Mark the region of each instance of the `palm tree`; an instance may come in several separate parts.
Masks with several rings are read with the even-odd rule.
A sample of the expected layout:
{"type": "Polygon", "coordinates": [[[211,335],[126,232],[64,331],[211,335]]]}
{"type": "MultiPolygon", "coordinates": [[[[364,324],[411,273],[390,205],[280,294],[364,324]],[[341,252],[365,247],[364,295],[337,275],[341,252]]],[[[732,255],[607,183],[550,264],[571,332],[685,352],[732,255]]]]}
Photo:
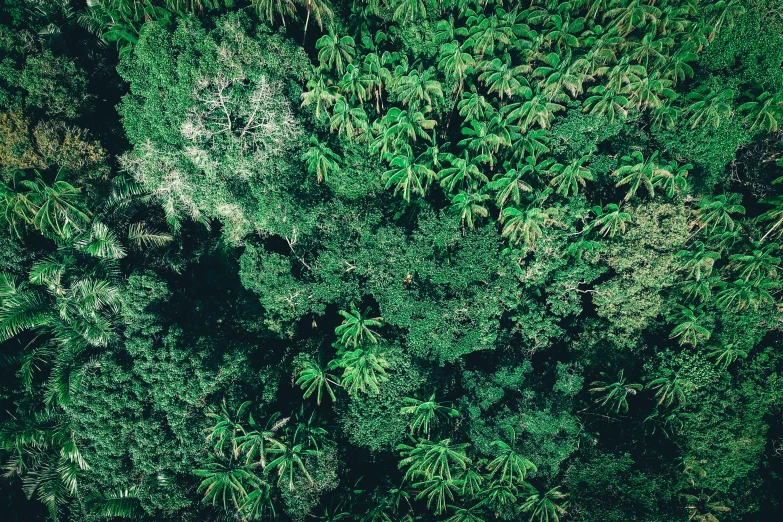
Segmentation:
{"type": "Polygon", "coordinates": [[[490,190],[497,190],[496,201],[501,210],[509,200],[518,206],[521,201],[521,192],[532,192],[532,186],[522,179],[530,176],[537,175],[539,166],[536,165],[534,157],[529,156],[524,163],[520,163],[517,169],[509,169],[499,173],[485,186],[490,190]]]}
{"type": "Polygon", "coordinates": [[[653,73],[632,81],[628,85],[623,92],[628,95],[630,105],[635,107],[640,110],[647,109],[659,109],[664,105],[667,99],[671,101],[677,94],[670,88],[672,81],[659,77],[657,73],[653,73]]]}
{"type": "Polygon", "coordinates": [[[389,53],[387,52],[380,56],[375,53],[369,53],[364,57],[362,65],[365,75],[369,82],[369,91],[375,98],[376,113],[380,115],[382,104],[382,94],[385,86],[392,82],[393,78],[390,70],[385,66],[389,58],[389,53]]]}
{"type": "Polygon", "coordinates": [[[215,412],[207,410],[206,416],[215,420],[215,424],[206,429],[207,436],[206,442],[214,442],[214,449],[215,453],[223,455],[224,446],[229,445],[231,450],[229,454],[236,458],[239,454],[239,440],[240,436],[245,434],[244,428],[238,419],[240,418],[250,405],[251,401],[246,401],[241,404],[234,415],[229,414],[225,400],[224,399],[219,411],[215,412]]]}
{"type": "Polygon", "coordinates": [[[448,501],[453,501],[458,487],[457,481],[439,476],[432,476],[413,484],[413,488],[421,489],[415,500],[420,500],[427,497],[427,508],[431,507],[434,501],[435,505],[434,515],[438,515],[442,513],[446,510],[448,501]]]}
{"type": "Polygon", "coordinates": [[[414,69],[408,75],[397,78],[392,85],[395,93],[402,101],[405,105],[416,107],[423,103],[427,106],[432,105],[433,101],[443,100],[443,92],[439,81],[435,79],[435,74],[434,69],[430,68],[424,71],[414,69]]]}
{"type": "Polygon", "coordinates": [[[402,140],[410,142],[416,142],[418,137],[430,142],[434,139],[426,132],[433,130],[436,124],[436,120],[427,119],[422,112],[416,111],[411,109],[403,110],[393,106],[388,112],[382,120],[384,124],[388,126],[386,133],[387,139],[396,140],[402,140]]]}
{"type": "Polygon", "coordinates": [[[19,235],[20,225],[31,226],[45,236],[56,241],[68,240],[84,230],[92,217],[84,204],[84,198],[80,190],[63,179],[67,173],[62,167],[51,184],[47,184],[39,171],[35,170],[33,180],[17,180],[14,184],[27,190],[12,189],[4,184],[0,186],[0,209],[12,231],[19,235]]]}
{"type": "Polygon", "coordinates": [[[486,101],[485,97],[474,92],[463,93],[462,98],[457,105],[460,115],[464,117],[466,121],[476,120],[479,121],[489,121],[494,114],[495,110],[490,103],[486,101]]]}
{"type": "Polygon", "coordinates": [[[542,496],[536,489],[526,499],[521,507],[522,511],[532,513],[528,522],[559,522],[562,515],[565,515],[568,501],[564,501],[569,495],[560,491],[558,486],[547,491],[542,496]]]}
{"type": "Polygon", "coordinates": [[[76,494],[80,477],[89,467],[79,449],[65,415],[54,410],[47,410],[38,412],[18,411],[16,416],[10,415],[11,420],[4,422],[0,434],[0,448],[10,454],[10,458],[5,467],[5,476],[9,478],[19,475],[23,480],[23,489],[28,498],[37,497],[46,507],[52,520],[57,520],[62,508],[69,498],[76,494]]]}
{"type": "Polygon", "coordinates": [[[489,180],[481,171],[474,161],[483,157],[479,155],[475,158],[471,158],[468,151],[464,150],[462,158],[451,154],[446,154],[444,159],[450,166],[441,170],[438,174],[441,186],[445,188],[449,193],[453,193],[459,190],[470,189],[477,190],[479,181],[485,183],[489,180]]]}
{"type": "Polygon", "coordinates": [[[583,108],[583,112],[588,112],[589,114],[598,115],[606,117],[609,123],[613,123],[619,117],[625,118],[628,113],[626,107],[630,106],[628,99],[603,85],[592,87],[588,90],[594,94],[585,100],[583,108]]]}
{"type": "Polygon", "coordinates": [[[778,195],[773,197],[760,199],[759,202],[763,204],[772,205],[772,208],[767,210],[756,218],[756,222],[764,222],[769,221],[772,225],[767,231],[761,239],[762,243],[771,234],[777,237],[781,236],[783,233],[783,209],[783,196],[778,195]]]}
{"type": "Polygon", "coordinates": [[[764,246],[759,242],[753,242],[753,247],[750,253],[742,253],[734,254],[729,257],[731,268],[739,272],[739,277],[746,282],[766,277],[776,279],[781,259],[772,253],[780,250],[780,245],[776,243],[771,243],[764,246]]]}
{"type": "Polygon", "coordinates": [[[407,22],[419,19],[425,19],[427,15],[426,10],[426,4],[424,0],[393,0],[393,6],[394,10],[392,18],[395,21],[400,21],[407,22]]]}
{"type": "Polygon", "coordinates": [[[671,55],[664,55],[660,61],[657,69],[661,72],[662,77],[671,81],[674,87],[677,83],[693,77],[694,73],[693,69],[688,62],[698,61],[698,54],[685,50],[680,50],[671,55]]]}
{"type": "Polygon", "coordinates": [[[330,362],[328,369],[344,368],[340,383],[351,395],[355,395],[359,392],[377,394],[380,390],[380,384],[388,379],[386,371],[390,366],[382,354],[376,354],[374,350],[367,348],[358,348],[354,350],[346,350],[336,359],[330,362]]]}
{"type": "Polygon", "coordinates": [[[690,383],[679,378],[677,373],[672,372],[669,376],[657,378],[652,380],[647,384],[647,388],[656,390],[655,396],[658,401],[658,406],[662,406],[667,409],[676,402],[679,407],[685,406],[686,402],[685,390],[691,387],[690,383]]]}
{"type": "Polygon", "coordinates": [[[385,172],[384,176],[387,180],[385,188],[395,187],[394,195],[401,191],[405,201],[410,203],[411,195],[415,195],[424,196],[430,180],[436,178],[436,173],[426,165],[417,162],[406,155],[399,155],[393,157],[390,162],[390,169],[385,172]]]}
{"type": "Polygon", "coordinates": [[[464,25],[469,28],[469,36],[462,46],[466,49],[472,49],[478,60],[481,61],[485,54],[494,55],[496,50],[503,46],[509,45],[515,36],[513,31],[506,21],[496,16],[486,16],[482,13],[477,14],[471,11],[464,25]]]}
{"type": "Polygon", "coordinates": [[[535,161],[539,155],[551,151],[547,145],[550,141],[548,131],[541,129],[527,129],[525,133],[520,135],[516,141],[512,143],[512,150],[517,158],[523,158],[527,156],[531,157],[535,161]]]}
{"type": "MultiPolygon", "coordinates": [[[[588,390],[589,392],[602,394],[596,401],[601,407],[605,406],[616,413],[627,412],[629,408],[627,400],[628,395],[634,395],[644,387],[640,384],[632,383],[626,383],[623,370],[620,370],[617,375],[617,380],[613,382],[607,381],[595,381],[590,384],[595,387],[588,390]]],[[[601,375],[608,379],[608,375],[602,372],[601,375]]]]}
{"type": "Polygon", "coordinates": [[[649,5],[640,0],[631,0],[623,5],[606,11],[603,18],[611,20],[611,26],[617,29],[622,36],[626,36],[638,28],[645,27],[647,24],[655,22],[661,14],[661,10],[653,5],[649,5]]]}
{"type": "Polygon", "coordinates": [[[440,48],[440,54],[438,63],[438,67],[443,71],[447,79],[454,79],[457,81],[456,90],[456,96],[458,99],[462,92],[465,81],[469,73],[475,65],[475,61],[469,53],[463,51],[458,42],[453,41],[444,45],[440,48]]]}
{"type": "Polygon", "coordinates": [[[779,288],[779,283],[775,281],[770,280],[765,277],[760,277],[753,281],[746,281],[739,279],[732,282],[720,282],[715,285],[721,289],[716,295],[716,303],[723,308],[739,312],[748,308],[757,310],[764,304],[774,303],[774,299],[768,290],[779,288]]]}
{"type": "Polygon", "coordinates": [[[599,206],[596,206],[591,209],[597,216],[590,226],[592,229],[599,228],[599,234],[605,238],[608,234],[611,239],[619,233],[623,235],[626,231],[626,226],[631,220],[631,215],[627,212],[621,211],[619,206],[615,204],[607,204],[603,209],[599,206]]]}
{"type": "Polygon", "coordinates": [[[453,514],[444,522],[485,522],[485,518],[482,518],[482,503],[480,502],[468,508],[450,505],[449,508],[453,510],[453,514]]]}
{"type": "Polygon", "coordinates": [[[340,337],[340,341],[346,347],[351,347],[356,348],[367,342],[373,344],[377,344],[380,337],[380,335],[371,328],[381,326],[383,318],[379,317],[372,318],[368,317],[370,311],[369,307],[363,314],[352,303],[350,311],[339,311],[339,313],[344,319],[342,323],[335,329],[335,333],[340,337]]]}
{"type": "Polygon", "coordinates": [[[497,480],[493,480],[480,492],[481,504],[486,506],[496,513],[504,511],[517,502],[519,494],[518,488],[514,484],[504,483],[497,480]]]}
{"type": "Polygon", "coordinates": [[[306,36],[310,18],[312,16],[318,25],[320,30],[323,31],[324,21],[325,19],[330,28],[333,21],[334,14],[330,4],[327,0],[298,0],[305,8],[307,12],[303,33],[303,47],[306,40],[306,36]]]}
{"type": "Polygon", "coordinates": [[[537,68],[532,73],[532,77],[540,77],[539,86],[550,101],[566,102],[570,99],[566,92],[573,98],[583,92],[583,82],[588,77],[586,73],[589,67],[589,63],[583,59],[572,61],[570,51],[563,55],[552,53],[543,58],[545,65],[537,68]]]}
{"type": "Polygon", "coordinates": [[[503,61],[496,58],[488,62],[485,62],[482,66],[483,71],[478,79],[486,84],[489,93],[498,93],[499,97],[502,103],[504,95],[508,97],[513,96],[523,96],[528,98],[533,94],[526,80],[522,75],[527,69],[522,66],[510,66],[509,60],[503,61]]]}
{"type": "Polygon", "coordinates": [[[746,102],[738,107],[738,112],[747,112],[745,122],[752,120],[750,127],[751,132],[761,129],[768,133],[778,132],[779,126],[779,122],[783,114],[783,92],[779,92],[774,94],[768,91],[765,91],[757,97],[756,101],[746,102]]]}
{"type": "Polygon", "coordinates": [[[225,512],[240,511],[245,503],[251,488],[263,486],[264,481],[255,474],[250,466],[242,465],[220,461],[214,461],[209,463],[202,469],[193,470],[193,473],[203,479],[197,490],[198,493],[204,493],[203,502],[214,506],[220,503],[225,512]]]}
{"type": "Polygon", "coordinates": [[[279,16],[284,27],[286,24],[285,17],[295,15],[295,5],[293,0],[251,0],[251,3],[255,9],[259,17],[267,20],[271,23],[274,23],[275,17],[279,16]]]}
{"type": "Polygon", "coordinates": [[[706,251],[706,246],[701,241],[697,241],[694,245],[694,250],[684,250],[678,251],[676,255],[683,270],[687,270],[686,278],[698,281],[705,277],[710,277],[716,260],[720,258],[720,252],[706,251]]]}
{"type": "Polygon", "coordinates": [[[325,144],[320,142],[317,137],[313,136],[309,140],[310,146],[302,156],[302,160],[306,162],[308,173],[316,175],[316,181],[320,183],[327,180],[329,171],[338,169],[339,156],[330,148],[325,144]]]}
{"type": "Polygon", "coordinates": [[[346,71],[338,85],[344,95],[349,95],[352,103],[357,101],[360,105],[364,103],[370,94],[370,89],[372,85],[372,80],[370,76],[366,75],[363,68],[351,64],[347,64],[346,71]]]}
{"type": "Polygon", "coordinates": [[[713,499],[716,494],[708,495],[704,493],[700,493],[696,495],[692,494],[682,494],[687,503],[686,509],[690,511],[691,515],[688,519],[697,522],[719,522],[713,513],[723,513],[731,511],[731,509],[719,502],[713,499]]]}
{"type": "Polygon", "coordinates": [[[339,135],[344,137],[349,140],[359,137],[365,136],[368,129],[368,120],[367,115],[362,107],[358,107],[352,108],[348,103],[344,97],[340,96],[334,108],[333,113],[330,119],[330,131],[337,131],[339,135]]]}
{"type": "Polygon", "coordinates": [[[408,405],[399,410],[402,415],[414,415],[410,425],[411,433],[423,432],[429,437],[431,429],[437,424],[439,418],[447,419],[459,417],[459,412],[455,409],[435,401],[434,393],[427,401],[407,397],[403,398],[403,402],[408,405]]]}
{"type": "MultiPolygon", "coordinates": [[[[500,440],[495,440],[489,445],[496,450],[497,455],[487,466],[487,470],[490,471],[490,479],[499,474],[499,482],[510,485],[525,485],[524,479],[526,478],[528,471],[536,472],[537,468],[532,462],[523,457],[512,448],[512,446],[500,440]]],[[[511,433],[511,444],[513,445],[515,441],[515,433],[512,428],[511,433]]]]}
{"type": "Polygon", "coordinates": [[[675,193],[681,193],[687,191],[688,187],[687,177],[693,166],[692,164],[678,165],[676,161],[670,161],[667,166],[653,181],[654,185],[663,188],[668,197],[673,197],[675,193]]]}
{"type": "Polygon", "coordinates": [[[672,331],[670,335],[672,339],[679,338],[679,345],[689,344],[695,347],[702,339],[707,340],[711,337],[711,332],[703,326],[704,315],[700,313],[700,309],[692,307],[685,307],[677,305],[679,323],[672,331]]]}
{"type": "Polygon", "coordinates": [[[624,199],[626,201],[633,197],[642,185],[648,189],[650,196],[654,196],[654,180],[662,176],[671,175],[671,173],[667,168],[658,166],[656,162],[659,152],[655,152],[649,159],[645,160],[641,152],[637,151],[633,151],[630,155],[621,157],[621,161],[625,164],[611,174],[614,176],[623,176],[616,184],[616,186],[629,185],[629,190],[624,199]]]}
{"type": "Polygon", "coordinates": [[[709,24],[712,28],[709,39],[712,40],[722,27],[727,20],[731,23],[734,18],[746,12],[746,8],[742,4],[741,0],[719,0],[707,6],[710,13],[715,13],[709,24]]]}
{"type": "Polygon", "coordinates": [[[585,156],[573,160],[567,164],[556,163],[550,167],[549,173],[554,175],[550,181],[550,186],[557,187],[556,193],[561,194],[567,198],[570,194],[577,195],[579,192],[579,187],[585,187],[587,181],[592,181],[594,178],[589,168],[585,167],[583,164],[589,160],[589,156],[585,156]]]}
{"type": "Polygon", "coordinates": [[[736,193],[731,193],[715,196],[705,195],[698,203],[698,209],[696,213],[698,220],[697,222],[700,228],[713,232],[717,229],[728,230],[734,230],[735,223],[732,214],[745,214],[745,208],[739,204],[741,200],[741,196],[736,193]]]}
{"type": "Polygon", "coordinates": [[[707,85],[703,85],[691,92],[686,97],[687,100],[694,101],[686,109],[691,115],[688,121],[692,129],[701,125],[710,125],[717,129],[722,121],[730,118],[733,112],[733,101],[736,93],[731,89],[726,89],[722,91],[712,91],[707,85]]]}
{"type": "Polygon", "coordinates": [[[241,427],[242,435],[236,438],[237,450],[237,454],[244,455],[245,463],[254,467],[260,465],[262,469],[266,468],[267,462],[266,458],[268,453],[269,445],[274,445],[279,443],[278,431],[288,423],[289,417],[282,418],[279,412],[270,416],[263,427],[257,424],[250,412],[248,422],[250,427],[249,431],[241,427]]]}
{"type": "Polygon", "coordinates": [[[526,132],[533,124],[537,124],[540,128],[545,129],[549,128],[554,117],[554,113],[564,109],[562,105],[552,102],[544,94],[538,93],[530,99],[524,102],[511,104],[506,107],[507,113],[507,117],[518,122],[522,132],[526,132]]]}
{"type": "Polygon", "coordinates": [[[316,43],[316,49],[319,49],[318,56],[321,69],[331,69],[336,71],[339,76],[343,75],[346,65],[352,62],[355,55],[355,43],[352,37],[348,36],[339,37],[335,33],[331,32],[322,36],[316,43]]]}
{"type": "Polygon", "coordinates": [[[303,460],[308,457],[312,457],[318,454],[315,450],[306,449],[302,444],[287,445],[279,441],[275,441],[274,445],[266,451],[273,455],[279,455],[270,461],[265,469],[267,473],[273,469],[277,469],[278,480],[276,485],[280,486],[286,478],[289,491],[294,491],[294,477],[298,470],[311,483],[313,483],[313,479],[305,467],[303,460]]]}
{"type": "Polygon", "coordinates": [[[470,230],[474,228],[475,222],[479,217],[486,218],[489,213],[485,205],[490,196],[481,192],[470,191],[466,192],[462,191],[452,196],[451,201],[450,211],[460,216],[460,221],[463,231],[466,224],[470,230]]]}
{"type": "Polygon", "coordinates": [[[716,359],[715,364],[725,370],[739,358],[743,359],[747,358],[748,353],[742,349],[736,348],[734,344],[727,344],[729,345],[717,347],[707,355],[716,359]]]}
{"type": "Polygon", "coordinates": [[[331,385],[337,385],[337,377],[329,373],[326,368],[313,361],[305,361],[297,379],[296,383],[304,392],[303,399],[306,399],[316,392],[317,404],[320,406],[324,390],[334,403],[337,401],[331,385]]]}
{"type": "Polygon", "coordinates": [[[462,134],[466,137],[458,142],[458,145],[479,154],[473,159],[478,161],[488,162],[491,170],[494,168],[494,155],[499,151],[501,147],[510,145],[510,134],[498,133],[492,132],[499,128],[496,124],[494,128],[489,124],[475,121],[471,121],[469,126],[463,126],[461,130],[462,134]]]}
{"type": "Polygon", "coordinates": [[[576,18],[572,20],[566,12],[565,14],[555,14],[549,17],[544,25],[543,36],[545,41],[548,42],[561,54],[570,47],[581,47],[580,36],[585,26],[583,18],[576,18]]]}
{"type": "Polygon", "coordinates": [[[403,457],[398,467],[409,467],[404,475],[406,479],[420,474],[425,478],[437,477],[452,480],[456,474],[452,472],[452,465],[459,469],[466,470],[471,461],[464,453],[469,444],[452,444],[450,439],[444,439],[436,442],[420,438],[415,447],[400,443],[397,448],[403,457]]]}
{"type": "Polygon", "coordinates": [[[328,115],[328,109],[332,107],[341,97],[336,92],[334,87],[327,82],[324,75],[316,72],[310,74],[314,77],[307,81],[306,89],[309,89],[301,94],[303,108],[311,105],[315,105],[315,116],[319,121],[321,118],[321,114],[328,115]]]}
{"type": "Polygon", "coordinates": [[[513,244],[517,244],[521,241],[526,245],[533,246],[536,240],[543,235],[543,228],[554,221],[547,212],[537,207],[530,207],[524,210],[513,207],[506,207],[501,213],[501,220],[504,225],[502,232],[502,237],[508,237],[513,244]]]}

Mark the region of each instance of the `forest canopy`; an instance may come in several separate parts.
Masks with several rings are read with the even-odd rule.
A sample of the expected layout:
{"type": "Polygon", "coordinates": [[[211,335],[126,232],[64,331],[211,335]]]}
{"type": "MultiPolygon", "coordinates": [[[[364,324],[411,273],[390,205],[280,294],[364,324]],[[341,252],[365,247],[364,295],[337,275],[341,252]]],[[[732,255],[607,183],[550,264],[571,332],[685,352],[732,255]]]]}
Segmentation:
{"type": "Polygon", "coordinates": [[[139,521],[574,522],[754,522],[780,519],[783,478],[783,0],[0,0],[0,449],[4,477],[0,491],[4,521],[139,521]]]}

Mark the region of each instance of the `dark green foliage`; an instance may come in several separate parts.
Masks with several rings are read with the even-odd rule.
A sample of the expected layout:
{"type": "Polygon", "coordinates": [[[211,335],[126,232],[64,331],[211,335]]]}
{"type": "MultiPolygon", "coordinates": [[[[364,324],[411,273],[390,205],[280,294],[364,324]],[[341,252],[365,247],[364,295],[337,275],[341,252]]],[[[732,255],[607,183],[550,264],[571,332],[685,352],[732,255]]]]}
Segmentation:
{"type": "Polygon", "coordinates": [[[9,479],[0,503],[9,520],[279,521],[442,522],[744,522],[778,520],[783,473],[782,443],[783,147],[783,6],[779,0],[625,0],[508,2],[500,0],[89,0],[0,0],[0,412],[0,449],[9,479]]]}

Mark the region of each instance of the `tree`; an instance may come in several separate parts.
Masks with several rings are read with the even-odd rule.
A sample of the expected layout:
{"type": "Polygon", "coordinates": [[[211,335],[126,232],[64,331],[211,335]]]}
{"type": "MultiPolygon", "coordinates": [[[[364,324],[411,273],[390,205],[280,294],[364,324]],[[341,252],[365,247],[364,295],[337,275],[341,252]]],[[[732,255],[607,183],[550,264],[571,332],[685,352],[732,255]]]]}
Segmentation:
{"type": "Polygon", "coordinates": [[[338,169],[340,158],[334,151],[325,144],[319,141],[317,137],[314,136],[309,139],[310,146],[302,156],[307,165],[308,173],[316,175],[316,181],[320,183],[327,180],[329,171],[338,169]]]}
{"type": "Polygon", "coordinates": [[[415,434],[422,431],[428,438],[432,429],[438,422],[439,417],[446,420],[450,418],[455,418],[459,416],[459,412],[455,409],[435,401],[435,396],[433,393],[427,401],[406,397],[403,400],[406,405],[399,412],[404,415],[413,415],[410,425],[411,434],[415,434]]]}
{"type": "Polygon", "coordinates": [[[510,169],[497,173],[490,182],[486,186],[488,190],[497,190],[496,202],[502,209],[508,202],[512,202],[516,205],[521,204],[521,196],[523,192],[532,192],[532,186],[522,178],[533,176],[537,171],[537,166],[534,157],[529,156],[524,163],[520,163],[516,169],[510,169]]]}
{"type": "Polygon", "coordinates": [[[677,373],[672,373],[667,377],[662,377],[651,380],[647,385],[648,389],[656,390],[655,397],[656,397],[658,406],[662,406],[669,409],[676,401],[678,407],[685,406],[686,402],[685,390],[689,387],[690,383],[679,378],[677,373]]]}
{"type": "Polygon", "coordinates": [[[326,368],[323,367],[316,362],[306,360],[296,382],[304,391],[303,399],[307,399],[315,392],[318,406],[320,406],[324,389],[334,403],[337,401],[331,385],[337,385],[336,377],[328,372],[326,368]]]}
{"type": "Polygon", "coordinates": [[[402,192],[403,198],[406,202],[410,202],[411,196],[414,195],[424,196],[426,192],[429,181],[435,178],[436,174],[434,171],[425,165],[417,163],[408,156],[404,155],[397,155],[392,158],[390,162],[390,169],[385,172],[384,176],[386,179],[386,188],[395,187],[394,193],[402,192]]]}
{"type": "Polygon", "coordinates": [[[362,107],[351,107],[344,97],[340,97],[334,107],[332,115],[330,119],[330,131],[337,131],[340,136],[344,136],[348,140],[365,137],[368,128],[367,115],[362,107]]]}
{"type": "Polygon", "coordinates": [[[404,104],[410,107],[417,107],[421,104],[432,105],[434,101],[443,100],[443,92],[439,81],[435,79],[434,70],[432,68],[422,71],[415,69],[406,76],[403,76],[395,80],[392,85],[394,91],[404,104]]]}
{"type": "Polygon", "coordinates": [[[479,75],[478,79],[486,84],[489,93],[497,93],[502,102],[503,97],[520,96],[528,97],[532,96],[532,92],[522,74],[526,69],[521,66],[511,66],[509,62],[504,62],[496,58],[482,65],[483,72],[479,75]]]}
{"type": "Polygon", "coordinates": [[[671,331],[670,338],[679,338],[679,345],[689,344],[694,347],[702,340],[710,340],[711,332],[706,328],[702,324],[705,319],[698,308],[678,306],[678,318],[679,324],[671,331]]]}
{"type": "Polygon", "coordinates": [[[448,79],[454,79],[457,81],[455,94],[458,98],[462,92],[465,81],[469,73],[475,65],[475,61],[471,55],[463,51],[458,42],[453,41],[444,45],[440,49],[440,55],[438,65],[448,79]]]}
{"type": "Polygon", "coordinates": [[[543,228],[554,221],[547,212],[537,207],[530,207],[524,210],[513,207],[506,207],[501,213],[501,220],[503,224],[502,237],[508,237],[513,244],[517,244],[521,241],[528,246],[534,245],[536,240],[543,235],[543,228]]]}
{"type": "Polygon", "coordinates": [[[584,101],[583,112],[606,117],[609,123],[613,123],[618,117],[626,118],[627,114],[627,108],[630,104],[627,98],[604,86],[599,85],[589,89],[589,91],[595,94],[584,101]]]}
{"type": "Polygon", "coordinates": [[[568,501],[564,501],[569,495],[560,491],[558,486],[547,491],[542,495],[536,490],[528,496],[521,507],[522,511],[531,513],[529,521],[546,522],[559,522],[562,515],[565,515],[568,501]]]}
{"type": "Polygon", "coordinates": [[[466,189],[477,190],[479,186],[479,182],[487,183],[488,179],[479,168],[475,161],[482,155],[472,158],[466,149],[461,158],[450,154],[445,155],[445,160],[450,166],[441,170],[438,174],[441,186],[451,193],[466,189]]]}
{"type": "Polygon", "coordinates": [[[330,3],[325,0],[299,0],[305,8],[307,12],[303,33],[303,46],[306,41],[306,36],[310,18],[312,16],[322,31],[323,31],[324,19],[330,27],[332,26],[334,15],[330,3]]]}
{"type": "MultiPolygon", "coordinates": [[[[609,410],[618,413],[623,413],[627,412],[629,408],[627,400],[628,395],[634,395],[644,387],[640,384],[632,383],[626,383],[623,370],[620,370],[617,375],[617,380],[613,382],[609,381],[595,381],[590,384],[595,387],[588,390],[589,392],[596,393],[601,395],[595,402],[603,407],[608,407],[609,410]]],[[[610,377],[602,371],[601,375],[606,378],[610,377]]]]}
{"type": "Polygon", "coordinates": [[[732,104],[735,94],[733,90],[727,89],[719,92],[713,91],[708,86],[701,86],[687,95],[685,98],[693,102],[686,109],[691,115],[688,122],[692,128],[702,125],[710,125],[717,129],[720,125],[721,121],[730,118],[733,112],[732,104]]]}
{"type": "Polygon", "coordinates": [[[302,101],[301,106],[306,107],[311,105],[315,105],[315,113],[316,119],[321,119],[321,114],[328,115],[328,109],[332,107],[341,97],[335,91],[334,87],[326,82],[324,77],[316,72],[311,75],[316,77],[308,80],[306,87],[308,90],[302,93],[301,97],[302,101]]]}
{"type": "Polygon", "coordinates": [[[546,129],[550,127],[555,112],[561,111],[564,107],[557,103],[550,101],[544,94],[538,93],[530,99],[524,102],[512,104],[505,107],[508,110],[507,117],[518,122],[522,132],[526,132],[534,124],[538,125],[541,129],[546,129]]]}
{"type": "Polygon", "coordinates": [[[415,446],[401,444],[397,447],[403,458],[400,462],[399,467],[407,467],[405,479],[421,474],[425,479],[438,478],[452,480],[456,474],[452,472],[452,466],[464,471],[471,462],[464,452],[469,444],[452,444],[450,439],[444,439],[437,442],[423,439],[419,439],[415,446]]]}
{"type": "Polygon", "coordinates": [[[598,228],[599,234],[604,237],[608,235],[611,238],[615,237],[618,233],[625,234],[627,225],[631,220],[631,215],[627,212],[621,211],[620,206],[613,204],[608,204],[602,209],[599,205],[590,209],[595,213],[596,217],[590,225],[592,229],[598,228]]]}
{"type": "Polygon", "coordinates": [[[611,174],[618,177],[623,176],[615,185],[618,186],[629,185],[629,190],[624,199],[626,201],[635,196],[639,188],[642,186],[646,187],[651,197],[654,195],[655,180],[661,177],[670,176],[671,172],[667,168],[659,166],[657,163],[658,152],[655,153],[646,160],[640,151],[634,151],[630,155],[621,157],[621,161],[625,164],[611,174]]]}
{"type": "Polygon", "coordinates": [[[304,458],[317,456],[317,451],[304,448],[301,444],[288,445],[277,440],[267,451],[269,453],[273,455],[272,459],[265,468],[265,472],[269,473],[271,469],[276,469],[278,477],[277,485],[280,486],[286,480],[289,491],[293,491],[294,487],[294,477],[300,473],[311,483],[314,481],[304,464],[304,458]]]}
{"type": "Polygon", "coordinates": [[[768,133],[778,132],[779,126],[779,121],[783,112],[783,92],[773,94],[769,91],[765,91],[757,97],[756,101],[752,101],[744,103],[737,108],[737,112],[747,112],[745,119],[746,123],[752,120],[750,127],[750,131],[763,130],[768,133]]]}
{"type": "MultiPolygon", "coordinates": [[[[497,455],[487,466],[491,479],[497,474],[499,474],[498,481],[510,485],[525,485],[524,481],[529,471],[537,472],[537,468],[533,463],[519,454],[508,444],[501,440],[495,440],[489,445],[496,451],[497,455]]],[[[511,444],[513,445],[516,437],[515,432],[511,429],[511,444]]]]}
{"type": "Polygon", "coordinates": [[[393,6],[394,8],[392,20],[397,21],[401,20],[406,23],[417,19],[423,19],[427,16],[425,0],[393,0],[393,6]]]}
{"type": "Polygon", "coordinates": [[[356,348],[361,346],[366,343],[377,344],[380,337],[380,335],[371,328],[381,326],[383,318],[379,317],[372,318],[368,317],[370,311],[369,307],[363,314],[352,303],[350,311],[340,311],[339,313],[344,319],[342,323],[335,329],[335,334],[339,336],[340,340],[345,347],[351,347],[356,348]]]}
{"type": "Polygon", "coordinates": [[[322,69],[328,68],[336,71],[339,76],[343,75],[346,65],[352,63],[355,55],[355,43],[352,37],[348,36],[339,36],[332,32],[324,35],[317,41],[316,46],[320,67],[322,69]]]}
{"type": "Polygon", "coordinates": [[[732,214],[745,214],[745,208],[739,204],[741,200],[741,195],[734,193],[712,196],[706,195],[699,201],[696,213],[699,227],[707,230],[713,232],[720,229],[725,230],[734,230],[735,224],[732,214]]]}
{"type": "Polygon", "coordinates": [[[369,348],[358,348],[354,350],[346,350],[336,359],[330,362],[329,369],[344,368],[340,384],[352,395],[357,395],[358,392],[376,394],[380,392],[380,384],[388,379],[386,371],[390,366],[382,354],[377,354],[369,348]]]}
{"type": "Polygon", "coordinates": [[[0,186],[0,194],[3,214],[12,231],[20,236],[20,227],[30,226],[45,236],[57,240],[66,240],[83,231],[92,218],[84,205],[84,199],[80,190],[64,180],[66,172],[61,168],[51,184],[47,184],[38,170],[34,171],[35,176],[33,180],[21,179],[15,184],[27,190],[14,190],[6,185],[0,186]]]}
{"type": "Polygon", "coordinates": [[[589,168],[583,165],[590,159],[588,155],[577,159],[573,159],[568,165],[557,163],[550,167],[549,171],[553,176],[550,182],[550,186],[556,187],[556,193],[561,194],[566,198],[570,194],[577,195],[579,192],[579,187],[585,187],[587,181],[593,181],[594,178],[589,168]]]}
{"type": "Polygon", "coordinates": [[[486,202],[489,198],[489,194],[471,191],[469,192],[460,192],[451,197],[450,211],[460,216],[460,221],[463,231],[466,224],[469,229],[473,229],[478,218],[486,218],[489,212],[486,207],[486,202]]]}
{"type": "Polygon", "coordinates": [[[203,502],[214,506],[220,504],[226,512],[240,511],[247,500],[250,488],[263,486],[263,480],[256,476],[251,467],[234,465],[220,461],[214,461],[207,464],[206,468],[194,470],[194,474],[203,478],[197,492],[204,494],[203,502]]]}

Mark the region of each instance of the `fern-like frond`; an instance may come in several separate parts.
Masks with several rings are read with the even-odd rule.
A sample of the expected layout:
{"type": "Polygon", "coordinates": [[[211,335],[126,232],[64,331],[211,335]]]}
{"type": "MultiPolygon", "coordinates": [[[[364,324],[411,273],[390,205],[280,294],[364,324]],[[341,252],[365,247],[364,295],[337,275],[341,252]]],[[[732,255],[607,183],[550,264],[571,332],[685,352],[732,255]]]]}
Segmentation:
{"type": "Polygon", "coordinates": [[[130,224],[128,232],[128,239],[139,247],[162,246],[172,241],[173,237],[169,234],[158,231],[147,227],[146,223],[142,222],[130,224]]]}

